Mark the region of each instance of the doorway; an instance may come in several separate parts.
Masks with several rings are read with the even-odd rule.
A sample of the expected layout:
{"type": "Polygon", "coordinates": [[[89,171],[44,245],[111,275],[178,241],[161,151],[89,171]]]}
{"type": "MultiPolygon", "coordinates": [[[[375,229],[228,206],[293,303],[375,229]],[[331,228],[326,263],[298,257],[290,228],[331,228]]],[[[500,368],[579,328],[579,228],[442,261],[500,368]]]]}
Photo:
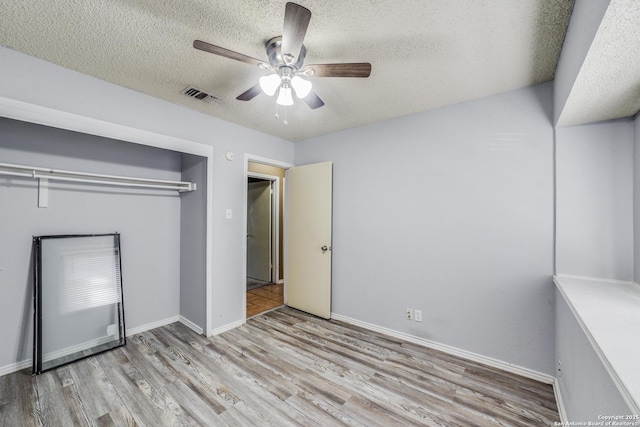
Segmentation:
{"type": "Polygon", "coordinates": [[[273,234],[273,181],[252,177],[248,177],[247,202],[247,285],[248,289],[273,282],[274,263],[272,258],[273,234]]]}
{"type": "MultiPolygon", "coordinates": [[[[273,251],[274,257],[280,257],[273,261],[279,272],[273,273],[275,282],[248,292],[245,287],[243,306],[246,318],[274,309],[285,304],[324,318],[330,318],[331,308],[332,222],[332,185],[333,165],[330,161],[294,167],[294,165],[251,155],[245,153],[245,203],[248,198],[248,177],[261,178],[280,184],[278,203],[273,203],[280,211],[279,217],[274,226],[278,228],[272,240],[280,246],[273,251]],[[286,201],[297,201],[292,204],[286,201]],[[284,208],[287,204],[286,215],[284,208]]],[[[247,205],[245,204],[245,215],[244,227],[245,235],[247,230],[247,205]]],[[[244,275],[246,279],[247,262],[245,249],[244,275]]]]}
{"type": "Polygon", "coordinates": [[[284,304],[283,255],[282,257],[283,241],[284,181],[285,169],[278,167],[249,161],[247,173],[246,248],[246,318],[280,307],[284,304]]]}

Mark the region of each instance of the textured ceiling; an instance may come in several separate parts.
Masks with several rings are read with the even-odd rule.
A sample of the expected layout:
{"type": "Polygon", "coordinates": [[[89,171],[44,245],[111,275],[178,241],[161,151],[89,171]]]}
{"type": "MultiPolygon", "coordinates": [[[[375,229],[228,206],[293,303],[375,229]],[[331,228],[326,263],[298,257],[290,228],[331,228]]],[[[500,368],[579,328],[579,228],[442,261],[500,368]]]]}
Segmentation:
{"type": "Polygon", "coordinates": [[[640,109],[640,0],[612,0],[606,12],[576,79],[558,121],[558,125],[574,125],[632,116],[640,109]]]}
{"type": "Polygon", "coordinates": [[[313,13],[305,40],[307,51],[306,63],[371,62],[372,72],[370,78],[312,78],[314,89],[327,105],[315,111],[300,101],[287,109],[288,126],[275,119],[275,99],[262,94],[247,103],[234,98],[256,83],[266,72],[256,67],[193,49],[192,42],[198,39],[266,61],[264,42],[281,34],[285,7],[284,0],[40,0],[0,0],[0,44],[86,74],[247,127],[294,141],[548,81],[553,78],[574,0],[389,0],[385,1],[365,0],[339,1],[298,0],[313,13]],[[209,104],[189,98],[180,93],[188,84],[220,97],[219,101],[209,104]]]}

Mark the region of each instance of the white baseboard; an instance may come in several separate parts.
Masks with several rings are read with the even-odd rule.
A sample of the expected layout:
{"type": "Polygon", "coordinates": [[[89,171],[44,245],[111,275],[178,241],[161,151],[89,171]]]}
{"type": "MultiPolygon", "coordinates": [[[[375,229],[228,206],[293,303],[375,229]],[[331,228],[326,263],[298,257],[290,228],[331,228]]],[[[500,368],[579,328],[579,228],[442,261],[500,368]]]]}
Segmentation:
{"type": "Polygon", "coordinates": [[[246,320],[242,319],[220,327],[216,328],[212,330],[210,335],[208,336],[215,336],[235,328],[241,326],[246,323],[246,320]]]}
{"type": "Polygon", "coordinates": [[[28,368],[32,368],[32,358],[20,362],[14,363],[1,367],[0,368],[0,376],[3,376],[9,374],[28,368]]]}
{"type": "Polygon", "coordinates": [[[188,319],[182,316],[179,316],[179,322],[186,326],[195,332],[200,335],[203,335],[203,329],[188,319]]]}
{"type": "Polygon", "coordinates": [[[561,423],[564,425],[569,425],[569,424],[564,404],[562,396],[559,382],[557,378],[555,378],[553,384],[554,393],[561,423]]]}
{"type": "MultiPolygon", "coordinates": [[[[130,329],[126,329],[126,336],[131,336],[140,333],[169,324],[181,321],[180,316],[175,316],[161,320],[146,324],[130,329]]],[[[0,376],[6,375],[12,373],[22,370],[26,368],[32,367],[32,359],[30,358],[25,360],[13,363],[0,367],[0,376]]],[[[70,354],[76,351],[80,351],[91,346],[87,346],[86,343],[81,345],[76,346],[56,352],[55,355],[59,355],[70,354]]],[[[48,359],[54,358],[53,356],[49,355],[48,359]]],[[[98,342],[99,345],[102,342],[98,342]]],[[[188,327],[192,326],[187,325],[188,327]]]]}
{"type": "Polygon", "coordinates": [[[108,342],[119,341],[119,338],[116,336],[107,336],[72,346],[49,353],[42,355],[42,361],[45,362],[53,360],[76,353],[108,343],[108,342]]]}
{"type": "MultiPolygon", "coordinates": [[[[426,339],[365,322],[335,313],[331,313],[331,318],[337,320],[377,332],[420,345],[483,364],[545,383],[553,384],[561,420],[565,421],[564,408],[556,379],[549,375],[492,358],[426,339]]],[[[181,315],[168,318],[126,330],[126,335],[130,336],[179,321],[199,334],[203,333],[202,329],[181,315]]],[[[23,361],[0,367],[0,376],[15,372],[29,367],[33,364],[31,358],[23,361]]],[[[217,335],[243,325],[246,320],[239,320],[212,330],[211,336],[217,335]]]]}
{"type": "Polygon", "coordinates": [[[354,319],[335,313],[331,313],[331,318],[337,320],[352,324],[366,329],[381,333],[409,342],[437,350],[472,361],[476,362],[531,379],[547,384],[554,384],[555,379],[553,376],[530,369],[492,358],[426,339],[358,320],[354,319]]]}
{"type": "MultiPolygon", "coordinates": [[[[42,355],[43,362],[54,360],[71,354],[78,353],[91,348],[97,347],[106,343],[119,340],[116,337],[112,336],[107,336],[81,343],[45,354],[42,355]]],[[[8,365],[0,368],[0,376],[19,371],[33,366],[33,359],[31,358],[26,360],[8,365]]]]}
{"type": "Polygon", "coordinates": [[[163,326],[180,321],[180,316],[174,316],[154,322],[149,323],[133,328],[129,329],[127,328],[126,332],[126,336],[130,336],[163,326]]]}

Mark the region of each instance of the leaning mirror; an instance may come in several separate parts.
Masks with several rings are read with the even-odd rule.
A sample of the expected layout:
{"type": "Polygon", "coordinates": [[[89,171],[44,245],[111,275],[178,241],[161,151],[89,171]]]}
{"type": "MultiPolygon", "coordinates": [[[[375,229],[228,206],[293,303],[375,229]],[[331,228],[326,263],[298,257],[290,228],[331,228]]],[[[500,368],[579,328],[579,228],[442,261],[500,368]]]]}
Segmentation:
{"type": "Polygon", "coordinates": [[[33,372],[37,374],[126,344],[120,261],[120,234],[87,235],[35,236],[33,242],[35,259],[34,266],[34,341],[33,372]]]}

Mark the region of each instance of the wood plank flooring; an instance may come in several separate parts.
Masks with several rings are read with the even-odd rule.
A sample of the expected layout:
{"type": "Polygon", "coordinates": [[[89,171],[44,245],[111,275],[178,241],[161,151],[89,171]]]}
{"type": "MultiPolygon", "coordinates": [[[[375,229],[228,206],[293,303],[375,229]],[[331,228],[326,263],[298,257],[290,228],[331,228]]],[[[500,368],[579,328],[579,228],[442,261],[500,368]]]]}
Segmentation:
{"type": "Polygon", "coordinates": [[[212,338],[205,338],[176,323],[130,337],[126,346],[34,377],[27,370],[0,377],[0,426],[6,426],[287,426],[397,426],[416,425],[439,426],[530,426],[553,425],[559,418],[551,386],[336,321],[326,321],[285,307],[250,319],[246,325],[212,338]]]}

